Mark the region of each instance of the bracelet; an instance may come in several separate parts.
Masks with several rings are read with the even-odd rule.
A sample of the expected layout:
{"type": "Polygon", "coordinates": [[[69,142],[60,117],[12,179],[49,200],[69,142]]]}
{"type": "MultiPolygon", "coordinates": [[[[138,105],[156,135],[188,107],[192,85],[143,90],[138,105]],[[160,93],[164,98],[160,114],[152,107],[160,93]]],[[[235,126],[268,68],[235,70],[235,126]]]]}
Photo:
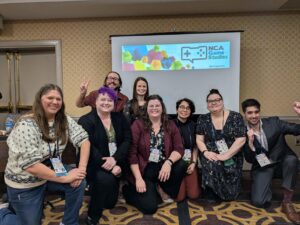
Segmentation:
{"type": "Polygon", "coordinates": [[[190,164],[194,164],[192,163],[196,164],[196,161],[191,161],[190,164]]]}
{"type": "Polygon", "coordinates": [[[174,162],[172,160],[168,158],[168,159],[165,160],[169,162],[170,162],[170,166],[173,166],[174,162]]]}
{"type": "Polygon", "coordinates": [[[205,150],[201,152],[204,157],[204,153],[209,150],[206,150],[208,149],[205,150]]]}

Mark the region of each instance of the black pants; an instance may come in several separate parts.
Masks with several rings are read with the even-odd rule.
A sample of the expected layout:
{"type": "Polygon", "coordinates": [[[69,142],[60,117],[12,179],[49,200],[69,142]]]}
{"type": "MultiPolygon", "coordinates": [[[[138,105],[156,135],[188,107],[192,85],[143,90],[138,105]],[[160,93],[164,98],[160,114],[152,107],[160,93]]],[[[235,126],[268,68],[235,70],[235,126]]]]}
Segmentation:
{"type": "Polygon", "coordinates": [[[160,182],[158,179],[159,172],[161,168],[162,164],[156,163],[149,163],[145,169],[143,176],[143,178],[146,184],[146,193],[138,193],[136,190],[136,186],[132,184],[127,185],[123,187],[123,194],[126,200],[126,202],[134,206],[144,214],[152,214],[156,212],[161,199],[157,191],[157,185],[160,185],[164,192],[166,192],[171,198],[176,198],[179,191],[180,185],[186,171],[186,163],[182,160],[178,160],[172,167],[170,178],[165,182],[160,182]]]}
{"type": "Polygon", "coordinates": [[[282,178],[282,187],[284,188],[294,190],[296,183],[297,171],[298,159],[295,155],[291,154],[286,154],[282,159],[282,161],[277,165],[273,167],[265,168],[260,168],[252,171],[252,181],[251,198],[252,204],[258,207],[265,207],[271,202],[272,196],[272,191],[271,186],[273,177],[278,177],[282,178]]]}
{"type": "Polygon", "coordinates": [[[102,215],[103,209],[110,209],[114,207],[117,202],[118,198],[119,188],[119,179],[116,177],[110,172],[109,172],[102,170],[98,170],[93,178],[90,184],[91,192],[91,197],[88,210],[88,216],[94,220],[94,221],[98,221],[101,217],[102,215]]]}

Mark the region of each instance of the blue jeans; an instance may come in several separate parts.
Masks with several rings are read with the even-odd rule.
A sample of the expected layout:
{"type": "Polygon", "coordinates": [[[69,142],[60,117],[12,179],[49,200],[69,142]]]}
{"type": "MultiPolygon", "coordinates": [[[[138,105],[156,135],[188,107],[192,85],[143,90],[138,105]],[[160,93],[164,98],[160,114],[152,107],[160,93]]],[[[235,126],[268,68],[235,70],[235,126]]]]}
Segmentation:
{"type": "Polygon", "coordinates": [[[9,202],[15,211],[17,216],[22,223],[22,225],[40,225],[42,217],[43,209],[43,205],[44,197],[46,189],[52,192],[61,192],[65,194],[65,199],[64,216],[62,222],[65,225],[78,225],[79,215],[79,211],[81,207],[83,199],[84,191],[86,184],[85,179],[78,188],[73,188],[68,184],[64,184],[52,182],[48,181],[46,184],[33,188],[19,189],[8,187],[7,186],[7,190],[9,202]]]}
{"type": "Polygon", "coordinates": [[[19,221],[17,216],[7,208],[3,208],[1,209],[0,210],[0,224],[3,225],[21,225],[20,221],[19,221]]]}

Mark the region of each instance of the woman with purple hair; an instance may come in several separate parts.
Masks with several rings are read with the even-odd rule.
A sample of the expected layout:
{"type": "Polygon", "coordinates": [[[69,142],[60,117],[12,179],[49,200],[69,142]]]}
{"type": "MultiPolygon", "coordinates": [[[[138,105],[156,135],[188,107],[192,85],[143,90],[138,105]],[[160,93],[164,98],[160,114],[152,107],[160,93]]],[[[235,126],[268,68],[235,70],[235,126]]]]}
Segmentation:
{"type": "Polygon", "coordinates": [[[131,135],[130,126],[123,114],[118,112],[112,112],[117,99],[117,95],[115,91],[106,87],[102,87],[98,90],[99,94],[96,100],[96,108],[89,113],[83,116],[79,120],[79,122],[88,133],[91,144],[91,152],[87,172],[87,180],[90,185],[91,199],[89,204],[88,213],[87,224],[92,225],[97,224],[102,215],[103,209],[108,208],[113,208],[117,201],[118,197],[120,176],[124,170],[124,165],[123,164],[126,160],[127,152],[130,146],[131,140],[131,135]]]}

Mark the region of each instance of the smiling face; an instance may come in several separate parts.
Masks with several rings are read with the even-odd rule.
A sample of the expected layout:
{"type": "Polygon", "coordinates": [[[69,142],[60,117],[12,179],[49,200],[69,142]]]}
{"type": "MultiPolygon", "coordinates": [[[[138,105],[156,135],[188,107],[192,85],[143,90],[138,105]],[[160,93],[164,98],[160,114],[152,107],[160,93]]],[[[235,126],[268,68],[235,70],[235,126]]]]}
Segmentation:
{"type": "Polygon", "coordinates": [[[147,111],[149,118],[160,118],[162,114],[162,106],[161,102],[157,99],[153,99],[148,102],[147,111]]]}
{"type": "Polygon", "coordinates": [[[223,110],[224,106],[223,101],[221,96],[217,94],[211,94],[207,99],[207,108],[210,112],[214,113],[215,112],[219,112],[219,111],[223,110]]]}
{"type": "Polygon", "coordinates": [[[96,108],[98,112],[103,113],[109,113],[113,111],[114,107],[114,102],[112,98],[106,93],[102,94],[100,93],[96,101],[96,108]]]}
{"type": "Polygon", "coordinates": [[[184,121],[185,121],[190,117],[191,113],[191,109],[189,103],[185,101],[182,101],[179,105],[177,111],[177,115],[179,120],[184,121]]]}
{"type": "Polygon", "coordinates": [[[112,72],[107,75],[105,85],[110,88],[114,90],[117,90],[120,86],[120,79],[118,75],[119,74],[117,74],[113,72],[112,72]]]}
{"type": "Polygon", "coordinates": [[[244,113],[245,114],[245,118],[248,123],[251,127],[258,125],[260,121],[260,111],[257,107],[253,106],[248,106],[250,107],[247,107],[244,113]]]}
{"type": "Polygon", "coordinates": [[[146,82],[142,80],[139,80],[136,85],[136,94],[139,96],[145,96],[148,88],[146,82]]]}
{"type": "Polygon", "coordinates": [[[42,106],[46,116],[49,121],[54,119],[57,112],[61,109],[62,105],[62,97],[58,91],[56,90],[51,90],[42,95],[41,100],[42,106]]]}

